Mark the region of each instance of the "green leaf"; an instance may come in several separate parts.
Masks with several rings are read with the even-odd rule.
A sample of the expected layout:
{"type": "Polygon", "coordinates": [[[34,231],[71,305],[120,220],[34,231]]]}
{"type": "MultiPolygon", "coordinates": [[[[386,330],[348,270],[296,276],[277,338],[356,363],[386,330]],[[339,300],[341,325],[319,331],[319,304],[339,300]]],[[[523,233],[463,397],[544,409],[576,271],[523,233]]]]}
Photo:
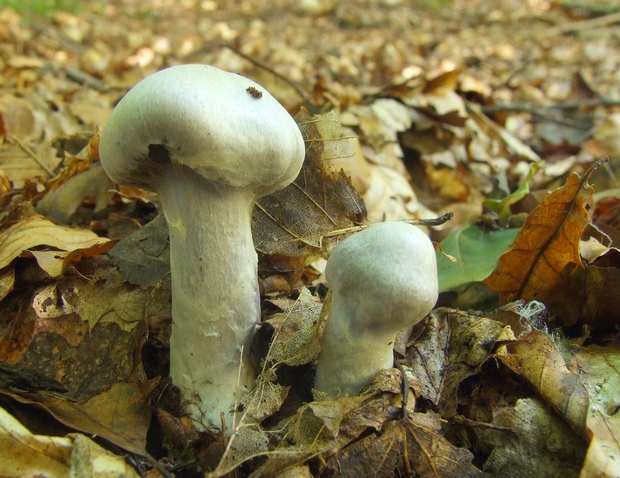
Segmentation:
{"type": "Polygon", "coordinates": [[[455,258],[457,263],[451,262],[441,251],[437,251],[437,255],[440,291],[452,290],[461,285],[485,279],[494,269],[499,258],[506,250],[516,236],[518,229],[503,229],[496,231],[483,231],[476,224],[453,232],[440,243],[443,252],[455,258]]]}
{"type": "Polygon", "coordinates": [[[511,215],[510,207],[518,202],[526,196],[529,192],[529,184],[538,170],[542,166],[543,161],[530,164],[530,168],[527,176],[519,188],[509,195],[501,199],[487,199],[483,202],[483,206],[487,209],[496,212],[500,220],[506,219],[511,215]]]}

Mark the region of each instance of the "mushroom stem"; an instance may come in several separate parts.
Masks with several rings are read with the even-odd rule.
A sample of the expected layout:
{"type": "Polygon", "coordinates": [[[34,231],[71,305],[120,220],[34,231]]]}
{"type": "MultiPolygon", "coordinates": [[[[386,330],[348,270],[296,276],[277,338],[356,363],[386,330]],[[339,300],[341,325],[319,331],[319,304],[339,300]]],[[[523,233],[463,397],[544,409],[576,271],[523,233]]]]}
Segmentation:
{"type": "Polygon", "coordinates": [[[354,331],[355,325],[347,320],[330,320],[334,317],[355,317],[357,305],[346,299],[331,300],[330,316],[325,326],[322,338],[320,359],[317,366],[314,388],[334,396],[353,396],[357,394],[362,386],[370,382],[379,370],[391,368],[393,364],[393,349],[394,333],[379,334],[375,331],[354,331]]]}
{"type": "Polygon", "coordinates": [[[248,361],[249,348],[260,317],[260,307],[257,277],[257,257],[251,237],[251,208],[254,194],[246,189],[213,184],[187,168],[173,167],[171,173],[165,176],[168,183],[160,187],[161,201],[169,227],[171,264],[173,325],[170,343],[171,357],[170,374],[173,382],[186,400],[186,409],[191,417],[203,425],[220,426],[220,413],[224,411],[227,427],[233,429],[234,404],[253,387],[254,372],[248,361]],[[179,186],[178,174],[183,175],[183,188],[179,186]],[[230,231],[235,231],[235,237],[231,237],[230,231]]]}

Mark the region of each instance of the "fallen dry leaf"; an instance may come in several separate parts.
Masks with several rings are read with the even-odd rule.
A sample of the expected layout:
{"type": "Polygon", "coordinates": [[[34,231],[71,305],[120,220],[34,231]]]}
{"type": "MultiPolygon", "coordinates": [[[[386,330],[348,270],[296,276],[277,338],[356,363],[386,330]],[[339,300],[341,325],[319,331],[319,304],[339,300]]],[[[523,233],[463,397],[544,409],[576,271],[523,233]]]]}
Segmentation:
{"type": "Polygon", "coordinates": [[[53,277],[59,276],[73,260],[78,260],[84,256],[91,256],[100,254],[113,246],[114,242],[109,239],[100,237],[91,231],[82,229],[59,226],[38,215],[32,215],[21,220],[0,233],[0,269],[6,267],[16,258],[23,255],[24,251],[28,251],[38,260],[40,267],[53,277]],[[29,251],[40,246],[48,246],[62,251],[43,254],[39,251],[29,251]]]}
{"type": "Polygon", "coordinates": [[[277,370],[282,364],[293,366],[304,365],[317,359],[320,350],[318,338],[321,322],[320,317],[322,306],[321,300],[304,288],[297,299],[293,301],[285,299],[274,300],[273,303],[281,307],[283,312],[275,314],[268,321],[275,329],[272,341],[266,356],[263,360],[260,374],[255,387],[243,400],[244,407],[246,413],[241,421],[245,422],[251,420],[259,422],[272,415],[281,407],[288,394],[289,387],[282,386],[278,383],[277,370]]]}
{"type": "Polygon", "coordinates": [[[252,218],[252,231],[256,250],[269,255],[278,254],[291,257],[316,255],[321,251],[322,236],[334,230],[347,228],[361,221],[365,215],[365,207],[363,202],[351,184],[347,176],[340,172],[331,171],[328,159],[346,154],[349,144],[346,138],[340,137],[340,127],[333,114],[311,116],[302,110],[296,118],[306,142],[306,160],[301,172],[294,183],[259,200],[254,208],[252,218]]]}
{"type": "Polygon", "coordinates": [[[593,345],[583,347],[575,357],[575,361],[577,369],[584,382],[589,401],[589,408],[586,424],[591,440],[581,473],[581,478],[592,478],[602,476],[620,476],[620,417],[617,399],[620,395],[620,348],[617,344],[604,347],[593,345]]]}
{"type": "Polygon", "coordinates": [[[95,205],[94,212],[98,212],[108,205],[112,194],[113,184],[103,170],[100,163],[92,163],[83,160],[74,162],[72,168],[68,168],[64,171],[63,175],[49,185],[49,190],[36,206],[37,212],[58,223],[65,224],[69,223],[76,212],[87,200],[91,200],[95,205]]]}
{"type": "Polygon", "coordinates": [[[541,400],[536,397],[517,399],[515,403],[499,401],[497,396],[485,396],[477,395],[475,400],[490,399],[485,403],[491,410],[492,421],[488,426],[478,426],[475,432],[479,445],[491,453],[482,468],[496,478],[525,478],[533,476],[555,477],[578,476],[582,461],[586,453],[587,445],[583,440],[579,439],[565,422],[557,419],[557,415],[541,400]],[[527,456],[527,460],[523,460],[523,456],[527,456]]]}
{"type": "Polygon", "coordinates": [[[591,264],[586,267],[584,288],[585,296],[585,301],[583,305],[581,323],[588,325],[594,334],[599,335],[617,333],[620,323],[620,251],[612,249],[605,254],[599,257],[591,264]]]}
{"type": "Polygon", "coordinates": [[[64,437],[38,435],[32,433],[4,410],[0,407],[0,447],[3,451],[0,455],[0,474],[5,477],[40,476],[108,476],[111,471],[128,478],[138,478],[138,474],[124,459],[106,450],[89,438],[80,434],[70,434],[64,437]]]}
{"type": "MultiPolygon", "coordinates": [[[[541,2],[466,0],[412,2],[404,0],[322,2],[329,7],[290,8],[290,0],[266,2],[179,2],[174,0],[106,2],[63,0],[8,2],[14,8],[0,8],[0,88],[9,101],[0,104],[0,166],[12,184],[4,182],[0,202],[7,201],[0,218],[13,225],[23,182],[32,180],[22,200],[36,199],[73,153],[62,138],[80,132],[92,136],[126,90],[144,76],[171,64],[204,62],[258,80],[292,112],[303,102],[312,113],[333,110],[354,117],[349,131],[359,135],[360,156],[371,168],[356,165],[358,177],[351,183],[367,185],[371,221],[421,216],[424,206],[440,212],[456,200],[478,209],[484,199],[501,197],[516,189],[535,150],[546,162],[530,186],[534,195],[601,153],[617,151],[618,71],[620,39],[614,30],[618,17],[609,1],[541,2]],[[597,128],[589,128],[603,118],[614,120],[597,128]],[[579,96],[572,78],[583,79],[579,96]],[[78,7],[58,12],[59,4],[78,7]]],[[[401,474],[471,475],[471,457],[457,447],[466,446],[475,456],[475,465],[499,477],[532,476],[577,476],[585,449],[553,407],[533,395],[538,391],[518,371],[517,355],[508,353],[510,328],[486,319],[456,312],[444,321],[428,320],[428,327],[444,327],[421,336],[419,363],[440,368],[410,385],[409,405],[436,412],[411,416],[415,426],[404,430],[398,372],[388,380],[394,387],[353,404],[314,405],[298,417],[299,403],[310,401],[312,365],[280,366],[270,384],[278,387],[282,406],[258,426],[251,424],[231,444],[228,473],[238,476],[327,476],[359,470],[358,477],[394,468],[401,474]],[[477,405],[474,396],[490,406],[477,417],[467,415],[477,405]],[[492,437],[483,446],[477,438],[487,430],[492,437]],[[497,394],[475,395],[483,387],[493,388],[497,394]],[[544,459],[558,467],[543,468],[544,459]]],[[[80,339],[105,322],[116,325],[109,338],[141,333],[136,324],[147,323],[148,347],[135,342],[133,352],[165,386],[167,338],[170,326],[169,299],[150,301],[168,286],[164,233],[158,245],[135,236],[123,252],[123,276],[131,282],[107,285],[91,267],[104,258],[84,260],[75,269],[93,284],[50,278],[31,260],[16,260],[0,271],[1,333],[12,339],[14,359],[33,353],[28,344],[58,341],[61,351],[79,359],[80,339]]],[[[276,252],[279,241],[293,251],[302,242],[297,262],[272,262],[260,273],[264,284],[277,274],[289,280],[288,287],[265,286],[269,299],[298,288],[299,279],[322,291],[322,279],[310,269],[300,273],[306,258],[318,252],[316,224],[327,230],[333,229],[330,194],[348,192],[348,188],[322,187],[316,172],[311,196],[284,196],[266,209],[265,241],[276,252]],[[283,201],[305,209],[305,215],[282,217],[283,201]]],[[[591,343],[606,326],[605,349],[615,340],[618,313],[617,260],[611,252],[587,264],[581,284],[586,303],[574,311],[582,316],[567,332],[591,343]]],[[[594,438],[583,475],[618,474],[604,461],[615,438],[603,429],[616,427],[613,389],[607,399],[613,370],[597,373],[583,361],[581,379],[596,377],[589,397],[599,395],[598,424],[587,423],[594,438]]],[[[91,229],[120,239],[152,217],[156,207],[138,191],[122,188],[91,229]]],[[[116,400],[135,404],[149,383],[124,387],[117,382],[92,397],[92,409],[66,421],[84,424],[100,418],[124,431],[120,418],[141,432],[143,423],[128,404],[107,403],[116,400]]],[[[179,435],[151,430],[152,445],[165,465],[189,467],[180,472],[201,476],[208,467],[194,451],[200,442],[214,438],[192,430],[188,419],[179,435]]],[[[55,207],[62,221],[80,199],[91,196],[80,210],[88,215],[106,184],[91,184],[83,175],[55,207]]],[[[63,377],[72,377],[71,366],[60,363],[56,369],[46,364],[58,376],[33,378],[25,367],[16,384],[63,395],[63,377]]],[[[325,159],[340,155],[338,135],[330,137],[325,159]]],[[[101,372],[114,370],[113,362],[125,360],[122,352],[101,364],[101,372]]],[[[289,337],[301,323],[293,320],[283,326],[280,338],[289,337]]],[[[215,466],[225,446],[219,442],[207,464],[215,466]]],[[[36,252],[61,266],[55,251],[36,252]]],[[[29,404],[22,413],[30,419],[37,415],[29,404]]],[[[461,226],[470,225],[478,213],[472,212],[461,226]]],[[[140,472],[160,476],[146,464],[140,472]]],[[[169,403],[157,393],[156,407],[169,403]]],[[[578,352],[571,348],[574,367],[578,352]]]]}
{"type": "Polygon", "coordinates": [[[432,311],[426,323],[414,329],[407,350],[407,363],[412,369],[414,376],[422,383],[422,396],[439,407],[443,417],[448,418],[455,414],[458,407],[458,390],[461,383],[469,377],[477,373],[478,368],[482,363],[491,358],[495,348],[499,345],[515,340],[511,329],[500,322],[482,317],[471,316],[458,310],[442,308],[432,311]]]}
{"type": "Polygon", "coordinates": [[[112,269],[105,275],[102,261],[99,282],[86,282],[82,277],[62,278],[51,284],[38,285],[33,291],[18,291],[2,302],[2,316],[11,318],[0,330],[0,392],[24,403],[37,404],[47,410],[61,422],[75,429],[103,437],[124,449],[144,454],[146,435],[150,422],[149,393],[155,382],[146,379],[139,353],[142,346],[144,319],[170,308],[170,291],[163,288],[154,289],[127,287],[112,269]]]}
{"type": "Polygon", "coordinates": [[[515,372],[526,380],[546,402],[550,406],[561,414],[577,435],[587,440],[586,422],[588,411],[589,401],[587,393],[579,377],[568,369],[563,357],[550,336],[535,329],[524,335],[507,347],[509,352],[517,361],[518,368],[514,369],[514,364],[510,357],[499,357],[506,365],[513,368],[515,372]]]}
{"type": "Polygon", "coordinates": [[[455,447],[440,433],[441,423],[438,415],[431,412],[425,414],[415,413],[409,419],[390,422],[384,427],[383,433],[377,436],[371,435],[350,445],[340,452],[328,458],[326,465],[327,471],[342,477],[351,478],[366,476],[369,470],[373,471],[372,477],[392,478],[396,472],[406,476],[434,477],[445,476],[464,478],[469,477],[491,477],[471,464],[473,456],[467,449],[455,447]]]}
{"type": "Polygon", "coordinates": [[[494,272],[484,281],[491,290],[499,293],[500,303],[505,304],[518,299],[541,301],[558,316],[555,320],[564,325],[572,325],[579,321],[585,298],[583,287],[585,266],[580,255],[580,240],[589,221],[585,205],[592,198],[593,188],[587,182],[593,171],[602,162],[598,161],[582,178],[577,173],[573,173],[568,177],[564,186],[551,193],[538,207],[531,212],[512,244],[500,258],[494,272]]]}

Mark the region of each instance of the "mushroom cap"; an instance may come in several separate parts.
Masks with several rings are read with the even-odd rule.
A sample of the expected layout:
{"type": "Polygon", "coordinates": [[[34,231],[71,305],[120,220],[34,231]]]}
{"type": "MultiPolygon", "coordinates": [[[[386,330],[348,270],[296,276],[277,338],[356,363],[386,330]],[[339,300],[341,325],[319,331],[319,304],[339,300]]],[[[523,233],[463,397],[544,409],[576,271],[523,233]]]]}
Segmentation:
{"type": "Polygon", "coordinates": [[[432,309],[438,297],[438,279],[435,250],[428,236],[420,229],[407,223],[394,221],[376,224],[347,238],[335,248],[328,260],[325,273],[334,295],[334,302],[338,296],[348,310],[345,320],[349,321],[348,327],[351,333],[357,335],[368,333],[381,335],[393,334],[422,320],[432,309]]]}
{"type": "Polygon", "coordinates": [[[191,64],[172,67],[148,76],[133,87],[118,103],[101,135],[100,154],[104,168],[111,179],[116,183],[156,189],[161,171],[170,164],[174,167],[185,166],[210,181],[229,186],[253,189],[258,197],[286,186],[297,176],[304,159],[305,147],[300,131],[292,117],[264,88],[251,80],[208,65],[191,64]]]}

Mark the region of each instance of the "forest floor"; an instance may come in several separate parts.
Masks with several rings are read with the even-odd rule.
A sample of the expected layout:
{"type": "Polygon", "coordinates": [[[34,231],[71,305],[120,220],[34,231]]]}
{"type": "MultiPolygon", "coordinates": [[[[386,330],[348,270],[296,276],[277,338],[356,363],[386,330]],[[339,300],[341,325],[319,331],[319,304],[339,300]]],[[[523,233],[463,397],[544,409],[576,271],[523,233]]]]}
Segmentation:
{"type": "Polygon", "coordinates": [[[366,0],[255,0],[28,1],[0,6],[0,408],[0,444],[0,475],[25,477],[15,469],[50,477],[86,469],[121,470],[129,476],[366,476],[370,469],[378,476],[620,476],[620,225],[620,28],[620,6],[612,1],[366,0]],[[304,194],[289,200],[290,217],[275,217],[274,199],[259,203],[253,225],[263,303],[263,369],[255,393],[245,401],[246,416],[232,438],[197,430],[180,412],[167,375],[170,321],[170,283],[165,224],[157,226],[158,202],[153,193],[111,184],[99,164],[98,139],[116,104],[134,84],[160,69],[186,63],[206,63],[250,78],[266,88],[296,119],[307,143],[306,184],[296,186],[304,194]],[[332,248],[357,225],[392,220],[420,221],[438,244],[440,301],[429,317],[395,341],[401,369],[386,373],[361,397],[326,400],[312,394],[313,365],[317,356],[325,289],[324,266],[332,248]],[[450,212],[452,220],[435,226],[431,220],[450,212]]]}

